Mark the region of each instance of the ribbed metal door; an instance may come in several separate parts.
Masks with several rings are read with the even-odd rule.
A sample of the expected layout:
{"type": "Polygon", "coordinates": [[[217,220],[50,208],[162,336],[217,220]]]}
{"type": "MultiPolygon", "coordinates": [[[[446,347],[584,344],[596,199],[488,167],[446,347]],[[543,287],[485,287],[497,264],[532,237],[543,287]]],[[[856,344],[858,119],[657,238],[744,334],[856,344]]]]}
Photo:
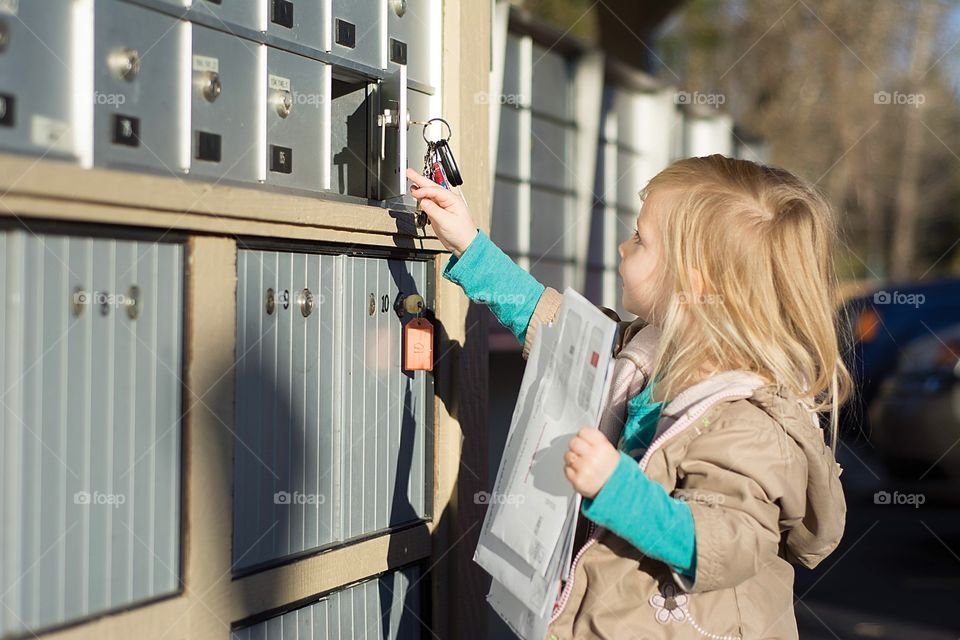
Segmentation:
{"type": "Polygon", "coordinates": [[[180,546],[180,452],[183,255],[179,244],[47,235],[18,230],[0,233],[0,263],[3,267],[0,313],[0,387],[5,395],[0,420],[0,484],[0,511],[4,523],[0,536],[0,634],[17,633],[58,624],[175,592],[179,588],[180,546]]]}
{"type": "Polygon", "coordinates": [[[234,562],[241,570],[429,518],[432,489],[432,378],[428,371],[406,372],[401,371],[402,326],[413,317],[393,310],[399,293],[421,295],[431,308],[433,283],[428,280],[428,263],[422,261],[269,251],[240,250],[238,254],[237,355],[237,436],[235,454],[234,562]],[[314,302],[309,314],[304,316],[304,300],[309,296],[314,302]]]}
{"type": "Polygon", "coordinates": [[[420,576],[419,566],[411,566],[328,594],[315,603],[231,633],[231,640],[352,640],[358,638],[369,640],[413,640],[421,637],[420,576]]]}

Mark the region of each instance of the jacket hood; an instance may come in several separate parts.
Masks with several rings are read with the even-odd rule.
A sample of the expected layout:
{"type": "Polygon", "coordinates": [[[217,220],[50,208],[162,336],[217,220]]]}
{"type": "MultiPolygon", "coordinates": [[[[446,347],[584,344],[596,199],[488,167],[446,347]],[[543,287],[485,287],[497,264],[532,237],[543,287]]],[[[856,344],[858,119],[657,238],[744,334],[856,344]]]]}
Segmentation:
{"type": "Polygon", "coordinates": [[[800,400],[782,384],[771,384],[756,389],[749,401],[773,417],[796,444],[805,458],[807,471],[806,502],[802,518],[791,527],[783,539],[787,559],[812,569],[838,546],[844,530],[847,510],[840,477],[842,469],[826,442],[816,413],[811,411],[808,404],[800,400]]]}
{"type": "MultiPolygon", "coordinates": [[[[746,400],[768,414],[794,442],[801,456],[800,462],[806,469],[806,490],[799,488],[782,502],[782,549],[787,560],[812,568],[836,548],[844,531],[846,516],[846,503],[839,477],[842,471],[826,441],[817,416],[808,401],[799,399],[783,384],[770,382],[754,373],[746,371],[725,371],[689,387],[663,407],[662,416],[667,418],[658,425],[657,437],[686,414],[722,400],[746,400]]],[[[642,372],[654,353],[660,331],[640,320],[620,323],[621,338],[618,342],[618,357],[633,361],[642,372]]]]}

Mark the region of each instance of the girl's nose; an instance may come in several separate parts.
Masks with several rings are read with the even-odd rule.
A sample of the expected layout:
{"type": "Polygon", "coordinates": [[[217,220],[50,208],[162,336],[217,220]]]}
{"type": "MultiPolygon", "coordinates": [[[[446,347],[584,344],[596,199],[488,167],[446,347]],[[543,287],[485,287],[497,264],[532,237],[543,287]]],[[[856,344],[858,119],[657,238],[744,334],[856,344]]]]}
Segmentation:
{"type": "Polygon", "coordinates": [[[624,256],[623,242],[618,245],[618,253],[621,259],[622,260],[624,256]]]}

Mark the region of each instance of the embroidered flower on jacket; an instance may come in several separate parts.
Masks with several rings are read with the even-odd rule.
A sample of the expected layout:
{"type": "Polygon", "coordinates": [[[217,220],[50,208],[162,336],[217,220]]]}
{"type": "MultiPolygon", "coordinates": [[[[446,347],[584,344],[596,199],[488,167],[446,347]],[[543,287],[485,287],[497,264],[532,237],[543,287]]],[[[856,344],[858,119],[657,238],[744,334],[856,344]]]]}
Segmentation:
{"type": "Polygon", "coordinates": [[[656,609],[656,618],[659,623],[665,624],[671,620],[679,622],[684,622],[688,615],[687,604],[688,606],[688,596],[683,593],[678,593],[676,585],[669,582],[660,583],[660,593],[652,595],[649,601],[652,606],[656,609]]]}

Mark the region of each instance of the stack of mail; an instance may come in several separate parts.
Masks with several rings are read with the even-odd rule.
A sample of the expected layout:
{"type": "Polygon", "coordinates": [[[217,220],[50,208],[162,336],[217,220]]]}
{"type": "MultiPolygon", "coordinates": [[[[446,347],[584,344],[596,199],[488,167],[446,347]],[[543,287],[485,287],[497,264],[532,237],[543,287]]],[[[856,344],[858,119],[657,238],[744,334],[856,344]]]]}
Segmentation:
{"type": "Polygon", "coordinates": [[[567,287],[556,322],[539,327],[527,363],[507,441],[474,558],[494,578],[487,600],[517,635],[525,640],[543,640],[560,586],[569,569],[580,499],[563,473],[564,457],[571,439],[582,427],[598,424],[602,403],[607,394],[613,366],[612,350],[618,325],[581,295],[567,287]]]}

